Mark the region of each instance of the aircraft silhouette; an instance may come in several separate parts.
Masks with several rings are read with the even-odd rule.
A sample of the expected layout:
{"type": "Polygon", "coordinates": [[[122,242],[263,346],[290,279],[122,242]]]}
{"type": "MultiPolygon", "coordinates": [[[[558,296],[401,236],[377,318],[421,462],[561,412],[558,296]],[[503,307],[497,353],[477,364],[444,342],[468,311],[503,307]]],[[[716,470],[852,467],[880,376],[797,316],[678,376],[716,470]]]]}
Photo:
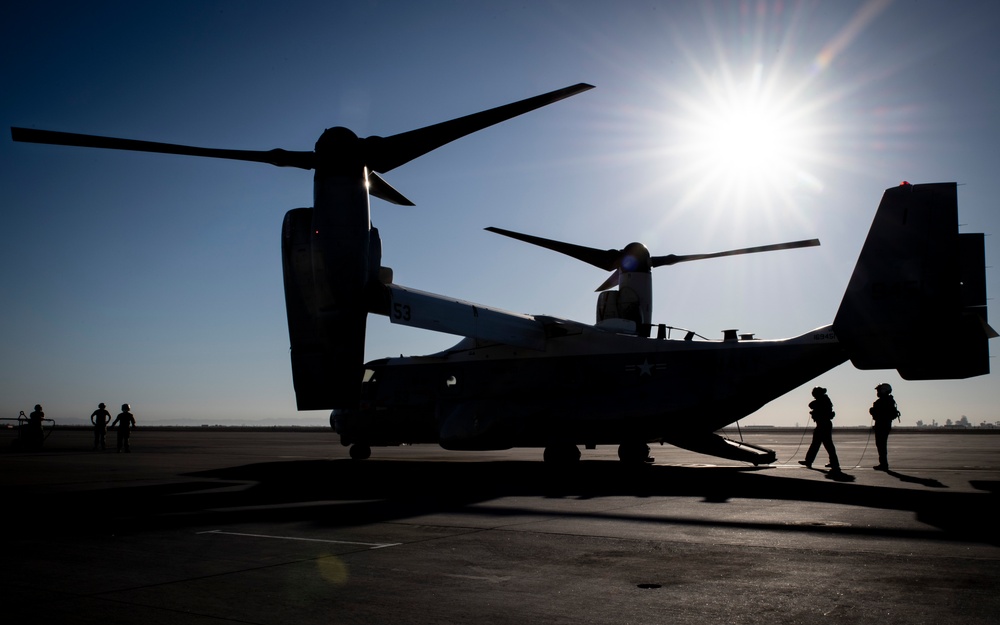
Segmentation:
{"type": "Polygon", "coordinates": [[[578,446],[619,445],[619,458],[633,464],[647,461],[650,442],[670,443],[693,451],[760,464],[774,461],[774,452],[722,437],[715,432],[848,359],[861,369],[896,369],[906,379],[962,378],[988,373],[988,339],[996,335],[987,324],[983,234],[958,234],[956,186],[953,182],[887,188],[834,322],[795,338],[762,341],[728,331],[721,340],[706,340],[689,331],[683,339],[668,338],[663,325],[651,336],[651,269],[680,262],[817,245],[816,239],[704,254],[654,256],[639,242],[620,249],[598,250],[491,227],[487,230],[566,254],[613,273],[600,287],[596,324],[505,311],[394,284],[391,269],[381,266],[381,240],[370,219],[369,195],[404,206],[413,204],[379,175],[463,136],[593,88],[584,83],[394,136],[361,138],[343,126],[325,130],[312,151],[250,151],[217,149],[12,127],[14,141],[151,152],[248,161],[314,170],[314,206],[287,211],[282,228],[283,271],[294,389],[299,410],[331,409],[331,423],[356,459],[368,458],[372,446],[435,442],[448,449],[483,450],[526,446],[543,448],[546,462],[571,462],[581,457],[578,446]],[[455,346],[437,354],[363,361],[367,314],[386,315],[392,323],[464,336],[455,346]],[[947,334],[929,335],[930,328],[946,328],[947,334]]]}

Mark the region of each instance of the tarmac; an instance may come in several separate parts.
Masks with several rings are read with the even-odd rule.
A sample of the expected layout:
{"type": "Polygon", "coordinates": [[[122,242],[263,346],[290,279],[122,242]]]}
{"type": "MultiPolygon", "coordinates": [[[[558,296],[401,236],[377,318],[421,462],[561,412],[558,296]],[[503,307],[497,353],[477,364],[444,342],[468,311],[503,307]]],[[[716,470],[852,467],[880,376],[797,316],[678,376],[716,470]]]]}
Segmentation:
{"type": "Polygon", "coordinates": [[[833,430],[845,472],[839,476],[818,468],[827,460],[822,449],[814,470],[798,465],[810,440],[808,430],[743,430],[744,440],[776,450],[779,463],[760,468],[662,446],[653,448],[654,465],[629,468],[618,463],[614,446],[584,451],[579,466],[557,469],[544,465],[540,449],[454,453],[432,446],[375,447],[371,460],[353,462],[332,431],[143,430],[134,432],[132,454],[92,450],[89,431],[55,430],[39,452],[17,452],[0,436],[0,480],[3,496],[0,598],[4,623],[280,624],[343,623],[498,623],[957,624],[1000,624],[1000,535],[995,521],[1000,480],[1000,437],[986,432],[923,433],[898,430],[890,437],[890,473],[871,470],[877,459],[867,430],[833,430]]]}

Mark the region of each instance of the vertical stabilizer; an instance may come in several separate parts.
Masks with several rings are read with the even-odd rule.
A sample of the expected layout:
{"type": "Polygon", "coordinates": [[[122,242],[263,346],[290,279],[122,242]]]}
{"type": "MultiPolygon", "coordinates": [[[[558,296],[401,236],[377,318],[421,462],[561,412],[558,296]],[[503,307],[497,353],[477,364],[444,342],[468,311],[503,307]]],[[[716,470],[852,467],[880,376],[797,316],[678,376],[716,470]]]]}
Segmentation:
{"type": "Polygon", "coordinates": [[[835,333],[847,349],[853,364],[860,369],[896,369],[904,379],[948,379],[965,378],[989,373],[988,339],[995,334],[987,324],[983,234],[958,234],[956,183],[912,184],[905,183],[885,191],[834,323],[835,333]]]}

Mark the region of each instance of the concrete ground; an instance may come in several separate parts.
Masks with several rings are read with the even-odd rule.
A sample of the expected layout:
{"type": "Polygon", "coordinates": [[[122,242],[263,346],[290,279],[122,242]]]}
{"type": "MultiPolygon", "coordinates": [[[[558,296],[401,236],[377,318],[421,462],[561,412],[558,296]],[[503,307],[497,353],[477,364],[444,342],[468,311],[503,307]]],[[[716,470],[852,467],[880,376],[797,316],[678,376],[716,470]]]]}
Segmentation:
{"type": "Polygon", "coordinates": [[[803,431],[744,430],[746,441],[776,450],[780,464],[759,468],[664,447],[653,448],[656,464],[631,470],[618,464],[613,446],[584,452],[581,464],[570,471],[543,466],[540,450],[465,453],[424,446],[375,449],[370,461],[352,462],[332,431],[232,431],[209,428],[197,431],[136,431],[131,455],[91,451],[89,432],[56,430],[38,453],[14,452],[0,436],[0,476],[4,545],[0,552],[2,619],[4,623],[532,623],[874,623],[983,624],[1000,622],[1000,543],[995,520],[1000,479],[1000,436],[983,433],[894,433],[890,440],[891,473],[875,472],[874,443],[866,430],[834,430],[844,476],[798,466],[809,440],[803,431]]]}

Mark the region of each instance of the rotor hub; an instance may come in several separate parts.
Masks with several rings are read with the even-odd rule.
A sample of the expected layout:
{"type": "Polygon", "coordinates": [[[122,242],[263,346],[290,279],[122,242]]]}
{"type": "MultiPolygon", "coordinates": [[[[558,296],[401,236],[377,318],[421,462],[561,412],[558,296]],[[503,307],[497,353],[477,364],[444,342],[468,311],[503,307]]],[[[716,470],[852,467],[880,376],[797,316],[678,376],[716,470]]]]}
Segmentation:
{"type": "Polygon", "coordinates": [[[315,144],[316,164],[316,170],[326,175],[352,175],[360,171],[364,166],[364,154],[362,140],[350,129],[343,127],[334,127],[325,130],[315,144]]]}
{"type": "Polygon", "coordinates": [[[620,263],[621,269],[626,272],[650,272],[652,267],[650,253],[644,244],[637,242],[633,242],[626,246],[623,251],[620,263]]]}

